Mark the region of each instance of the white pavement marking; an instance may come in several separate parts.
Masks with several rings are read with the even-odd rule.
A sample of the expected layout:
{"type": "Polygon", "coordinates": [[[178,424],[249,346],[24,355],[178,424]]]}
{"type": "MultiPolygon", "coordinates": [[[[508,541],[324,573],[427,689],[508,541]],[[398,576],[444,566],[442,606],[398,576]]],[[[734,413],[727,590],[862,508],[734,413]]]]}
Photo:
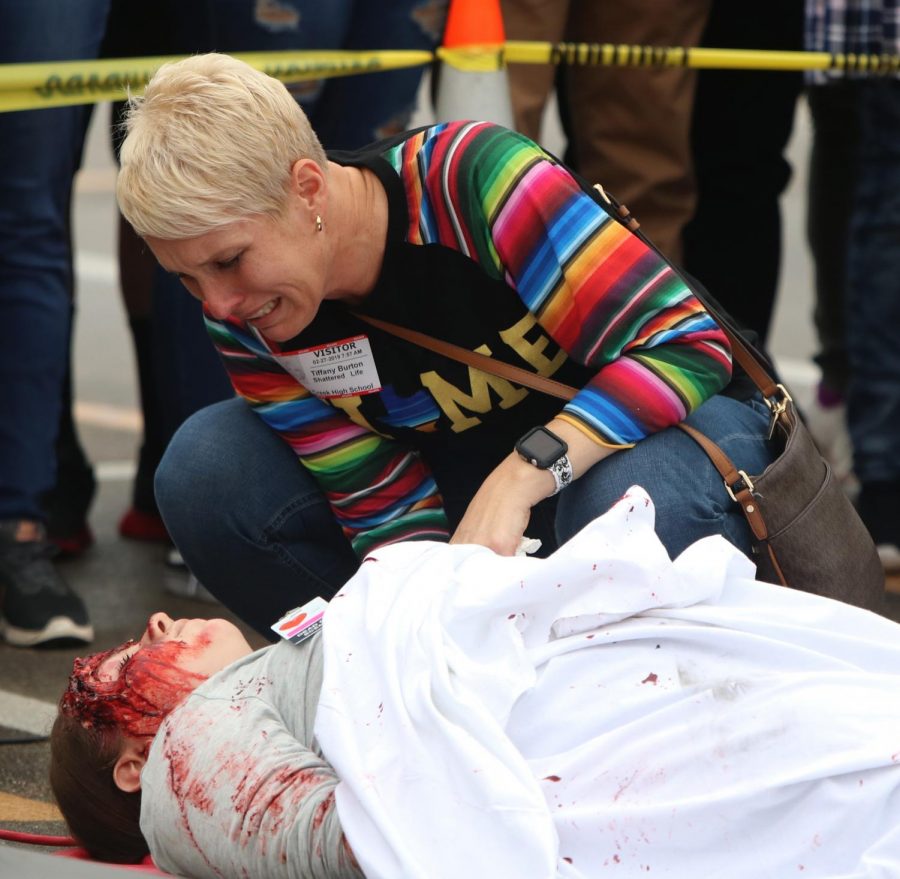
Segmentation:
{"type": "Polygon", "coordinates": [[[51,703],[20,695],[0,690],[0,725],[34,735],[43,736],[48,734],[56,714],[56,706],[51,703]]]}

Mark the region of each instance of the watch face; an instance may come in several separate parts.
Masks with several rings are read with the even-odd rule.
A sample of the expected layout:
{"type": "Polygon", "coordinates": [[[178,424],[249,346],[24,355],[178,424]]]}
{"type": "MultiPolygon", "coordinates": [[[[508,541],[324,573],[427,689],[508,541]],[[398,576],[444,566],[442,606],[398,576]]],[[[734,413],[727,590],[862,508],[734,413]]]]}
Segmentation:
{"type": "Polygon", "coordinates": [[[517,450],[522,457],[541,469],[547,469],[568,451],[566,444],[553,435],[550,431],[541,427],[531,431],[522,438],[517,445],[517,450]]]}

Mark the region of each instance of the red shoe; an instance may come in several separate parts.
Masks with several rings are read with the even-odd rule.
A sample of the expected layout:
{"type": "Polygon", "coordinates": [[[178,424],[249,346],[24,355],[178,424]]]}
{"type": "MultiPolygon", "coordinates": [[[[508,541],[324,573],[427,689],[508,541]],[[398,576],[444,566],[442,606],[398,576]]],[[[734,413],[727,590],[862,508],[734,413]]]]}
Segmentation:
{"type": "Polygon", "coordinates": [[[90,526],[85,522],[78,530],[63,535],[57,534],[48,534],[48,540],[57,547],[59,557],[65,558],[79,556],[95,542],[90,526]]]}
{"type": "Polygon", "coordinates": [[[118,526],[119,534],[126,538],[141,541],[171,543],[165,524],[158,513],[147,513],[132,506],[122,517],[118,526]]]}

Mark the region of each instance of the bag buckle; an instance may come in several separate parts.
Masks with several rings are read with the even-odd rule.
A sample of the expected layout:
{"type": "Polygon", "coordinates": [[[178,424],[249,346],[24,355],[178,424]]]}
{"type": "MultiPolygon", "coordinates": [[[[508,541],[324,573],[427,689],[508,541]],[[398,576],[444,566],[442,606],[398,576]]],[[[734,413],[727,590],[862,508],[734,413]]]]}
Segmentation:
{"type": "Polygon", "coordinates": [[[734,486],[723,480],[726,490],[733,502],[740,503],[735,493],[735,490],[740,491],[745,488],[753,495],[755,486],[750,476],[744,470],[738,470],[740,479],[734,482],[734,486]]]}
{"type": "Polygon", "coordinates": [[[779,383],[775,386],[780,391],[781,395],[780,399],[764,397],[764,402],[770,410],[771,415],[767,438],[769,441],[773,437],[776,425],[778,421],[787,409],[788,404],[794,401],[785,386],[779,383]]]}

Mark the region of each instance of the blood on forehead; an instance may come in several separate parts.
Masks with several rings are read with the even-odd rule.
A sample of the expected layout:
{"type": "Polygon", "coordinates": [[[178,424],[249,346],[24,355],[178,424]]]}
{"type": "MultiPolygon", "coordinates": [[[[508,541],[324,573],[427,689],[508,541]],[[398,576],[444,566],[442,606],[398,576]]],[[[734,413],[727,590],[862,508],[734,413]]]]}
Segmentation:
{"type": "Polygon", "coordinates": [[[107,651],[76,660],[60,705],[62,713],[80,721],[84,727],[99,729],[116,728],[129,737],[154,736],[166,715],[207,677],[183,668],[184,658],[193,649],[182,641],[170,641],[141,647],[127,662],[115,678],[103,681],[98,675],[100,668],[111,657],[135,643],[129,642],[107,651]]]}

